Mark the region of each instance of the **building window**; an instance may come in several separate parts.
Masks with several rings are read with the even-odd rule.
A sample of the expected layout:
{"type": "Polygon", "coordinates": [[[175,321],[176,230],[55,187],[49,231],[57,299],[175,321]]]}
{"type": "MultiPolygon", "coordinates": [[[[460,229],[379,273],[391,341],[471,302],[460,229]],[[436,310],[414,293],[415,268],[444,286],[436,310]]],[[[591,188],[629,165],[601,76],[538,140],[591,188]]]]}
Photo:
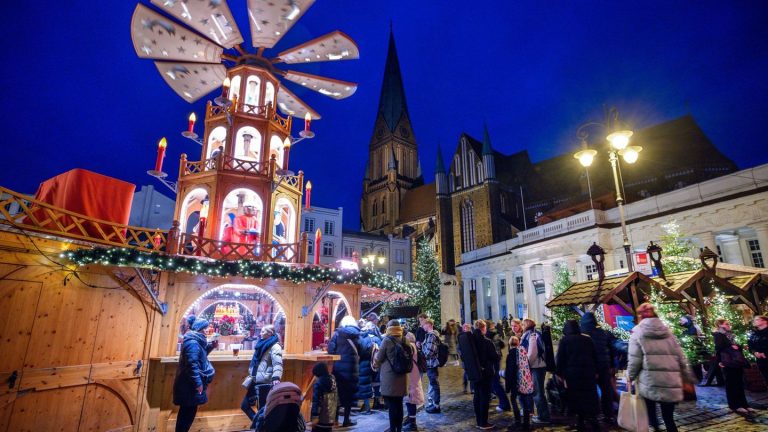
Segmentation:
{"type": "Polygon", "coordinates": [[[477,175],[478,183],[482,182],[483,180],[482,168],[482,164],[483,163],[479,162],[477,164],[477,175]]]}
{"type": "Polygon", "coordinates": [[[465,200],[461,206],[461,220],[462,242],[462,252],[466,252],[476,249],[475,240],[474,223],[475,225],[474,217],[473,204],[471,200],[465,200]]]}
{"type": "MultiPolygon", "coordinates": [[[[505,278],[501,278],[500,280],[499,278],[499,295],[502,296],[506,295],[506,280],[505,278]]],[[[505,314],[502,315],[506,315],[506,312],[505,314]]]]}
{"type": "Polygon", "coordinates": [[[334,225],[335,225],[333,221],[325,221],[324,226],[324,234],[327,235],[334,235],[334,225]]]}
{"type": "Polygon", "coordinates": [[[486,278],[483,278],[482,281],[483,290],[485,298],[486,297],[491,297],[491,292],[490,279],[486,278]]]}
{"type": "Polygon", "coordinates": [[[383,197],[382,200],[381,211],[383,215],[386,215],[387,213],[386,197],[383,197]]]}
{"type": "Polygon", "coordinates": [[[334,254],[334,244],[331,242],[324,242],[323,245],[323,256],[333,256],[334,254]]]}
{"type": "Polygon", "coordinates": [[[752,265],[755,267],[764,268],[765,267],[758,239],[757,241],[756,239],[753,240],[747,240],[747,244],[752,262],[752,265]]]}
{"type": "Polygon", "coordinates": [[[354,251],[354,247],[352,246],[345,246],[344,249],[344,257],[347,258],[351,258],[353,255],[354,251]]]}
{"type": "Polygon", "coordinates": [[[405,262],[405,251],[403,250],[399,250],[399,249],[395,251],[395,263],[400,264],[404,264],[405,262]]]}
{"type": "Polygon", "coordinates": [[[400,270],[399,270],[395,272],[395,278],[400,281],[403,281],[404,279],[404,272],[400,270]]]}
{"type": "Polygon", "coordinates": [[[524,281],[523,276],[516,276],[515,279],[515,286],[516,294],[523,294],[524,292],[524,281]]]}
{"type": "Polygon", "coordinates": [[[309,240],[308,243],[307,254],[308,252],[308,258],[314,254],[314,244],[313,240],[309,240]]]}
{"type": "Polygon", "coordinates": [[[501,305],[501,318],[502,316],[505,320],[508,315],[508,310],[506,305],[504,304],[505,305],[501,305]]]}
{"type": "Polygon", "coordinates": [[[374,201],[372,205],[372,215],[375,216],[378,214],[378,204],[376,200],[374,198],[374,201]]]}
{"type": "Polygon", "coordinates": [[[304,221],[304,231],[307,232],[314,232],[315,228],[315,219],[313,218],[306,218],[304,221]]]}
{"type": "Polygon", "coordinates": [[[594,264],[589,264],[584,266],[584,268],[586,276],[586,279],[590,281],[595,279],[595,277],[597,274],[597,266],[594,264]]]}

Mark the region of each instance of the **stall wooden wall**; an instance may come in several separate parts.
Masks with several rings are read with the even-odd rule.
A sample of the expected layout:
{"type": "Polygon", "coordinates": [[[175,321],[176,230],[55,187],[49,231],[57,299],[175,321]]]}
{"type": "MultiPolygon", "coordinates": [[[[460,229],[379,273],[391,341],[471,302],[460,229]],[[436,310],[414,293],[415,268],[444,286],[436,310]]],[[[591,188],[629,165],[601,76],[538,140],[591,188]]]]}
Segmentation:
{"type": "Polygon", "coordinates": [[[104,267],[78,270],[77,277],[60,264],[58,254],[72,244],[0,230],[0,342],[3,354],[0,358],[0,431],[77,431],[132,430],[146,405],[143,401],[146,368],[137,369],[139,360],[147,366],[149,355],[147,344],[156,314],[144,299],[114,276],[128,272],[123,269],[104,267]],[[14,373],[18,376],[11,386],[9,380],[14,373]]]}

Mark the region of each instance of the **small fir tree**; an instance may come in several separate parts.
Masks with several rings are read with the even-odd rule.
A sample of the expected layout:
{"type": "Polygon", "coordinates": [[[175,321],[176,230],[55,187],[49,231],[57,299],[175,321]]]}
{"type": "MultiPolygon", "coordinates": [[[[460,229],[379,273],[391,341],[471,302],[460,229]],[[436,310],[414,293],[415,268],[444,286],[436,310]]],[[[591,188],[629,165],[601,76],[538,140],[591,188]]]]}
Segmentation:
{"type": "Polygon", "coordinates": [[[408,284],[405,289],[405,293],[411,297],[412,304],[420,306],[422,311],[435,321],[435,328],[440,328],[441,324],[440,286],[439,269],[433,248],[426,239],[421,239],[417,246],[416,262],[414,279],[414,283],[408,284]]]}
{"type": "MultiPolygon", "coordinates": [[[[562,337],[562,333],[565,322],[570,319],[579,319],[579,314],[570,306],[565,307],[557,306],[550,309],[548,316],[551,326],[553,341],[558,340],[562,337]]],[[[565,263],[561,263],[556,267],[555,278],[553,285],[553,298],[565,291],[569,287],[571,286],[574,273],[565,263]]]]}

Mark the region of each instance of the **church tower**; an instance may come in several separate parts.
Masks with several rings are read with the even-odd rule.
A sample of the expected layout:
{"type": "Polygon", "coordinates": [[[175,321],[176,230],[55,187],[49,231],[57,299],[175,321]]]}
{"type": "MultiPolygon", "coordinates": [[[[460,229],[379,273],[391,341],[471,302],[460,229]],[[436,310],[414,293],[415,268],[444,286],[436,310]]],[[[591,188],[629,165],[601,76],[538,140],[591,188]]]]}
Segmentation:
{"type": "Polygon", "coordinates": [[[361,230],[367,232],[381,232],[391,234],[399,222],[401,202],[406,191],[423,183],[417,152],[417,145],[408,112],[402,78],[393,33],[390,32],[388,52],[386,60],[379,105],[369,146],[369,154],[363,186],[363,192],[361,200],[361,230]]]}
{"type": "Polygon", "coordinates": [[[438,247],[437,253],[441,272],[449,274],[455,274],[455,264],[452,235],[453,227],[453,213],[449,187],[448,177],[443,160],[441,147],[438,144],[437,153],[437,157],[435,169],[436,191],[436,216],[437,238],[436,243],[438,247]]]}

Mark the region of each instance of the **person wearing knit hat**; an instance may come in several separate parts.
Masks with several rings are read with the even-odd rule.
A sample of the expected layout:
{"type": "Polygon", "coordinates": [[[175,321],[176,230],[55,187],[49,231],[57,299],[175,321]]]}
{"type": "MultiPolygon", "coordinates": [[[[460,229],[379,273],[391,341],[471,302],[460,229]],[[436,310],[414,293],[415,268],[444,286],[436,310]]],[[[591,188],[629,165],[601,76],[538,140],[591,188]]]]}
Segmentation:
{"type": "Polygon", "coordinates": [[[207,403],[208,399],[206,391],[215,374],[215,370],[208,359],[208,353],[209,345],[203,332],[209,326],[209,322],[202,318],[196,318],[191,325],[191,330],[184,334],[177,371],[173,387],[173,403],[180,406],[177,417],[176,426],[176,432],[185,432],[189,430],[197,413],[198,406],[207,403]]]}
{"type": "Polygon", "coordinates": [[[403,330],[398,320],[390,320],[387,325],[386,335],[383,339],[381,347],[373,360],[373,367],[380,370],[380,390],[389,408],[390,432],[401,432],[403,428],[403,399],[408,393],[408,374],[398,374],[393,370],[392,363],[396,358],[398,346],[407,350],[411,353],[415,353],[415,347],[408,343],[403,336],[403,330]]]}
{"type": "Polygon", "coordinates": [[[190,330],[196,319],[196,317],[194,314],[190,314],[186,319],[186,330],[190,330]]]}
{"type": "Polygon", "coordinates": [[[360,331],[357,321],[354,317],[348,315],[343,318],[328,345],[328,353],[339,355],[341,359],[334,363],[333,372],[336,379],[340,407],[344,408],[344,416],[343,427],[353,426],[357,423],[350,421],[351,408],[355,401],[354,397],[356,392],[359,378],[359,354],[362,349],[360,342],[360,331]]]}

